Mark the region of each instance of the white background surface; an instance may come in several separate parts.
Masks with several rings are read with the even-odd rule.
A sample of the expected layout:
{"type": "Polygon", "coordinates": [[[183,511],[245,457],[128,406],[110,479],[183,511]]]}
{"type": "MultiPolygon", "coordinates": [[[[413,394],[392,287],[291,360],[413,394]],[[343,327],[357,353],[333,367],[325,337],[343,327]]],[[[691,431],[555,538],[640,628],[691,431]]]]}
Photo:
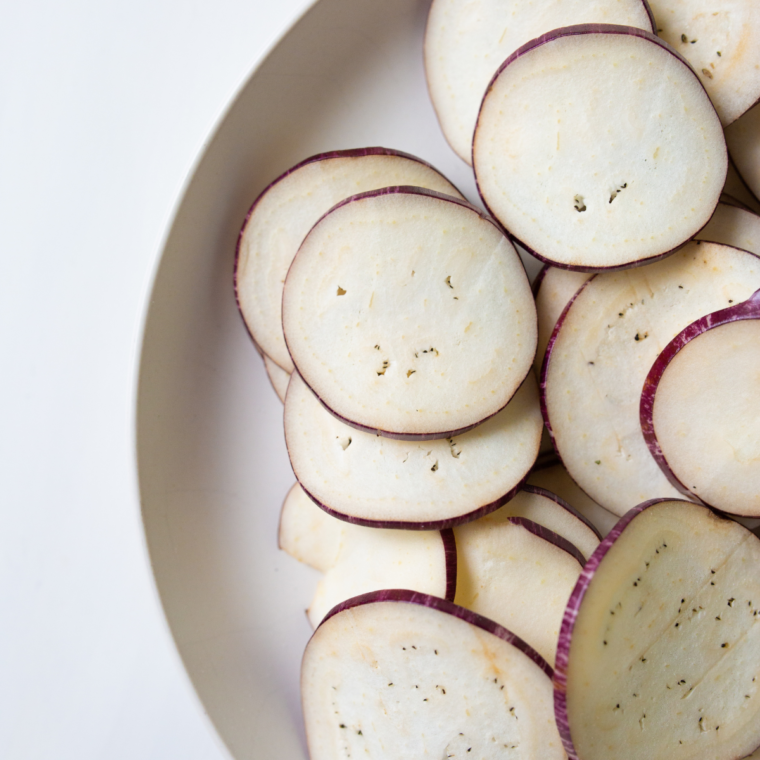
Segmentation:
{"type": "Polygon", "coordinates": [[[0,37],[0,347],[2,351],[0,441],[0,755],[4,760],[157,758],[214,759],[228,756],[207,722],[175,652],[156,597],[142,538],[134,468],[132,397],[142,304],[165,229],[194,162],[228,102],[271,43],[308,4],[308,0],[223,0],[209,1],[138,0],[128,3],[46,0],[4,4],[0,37]]]}

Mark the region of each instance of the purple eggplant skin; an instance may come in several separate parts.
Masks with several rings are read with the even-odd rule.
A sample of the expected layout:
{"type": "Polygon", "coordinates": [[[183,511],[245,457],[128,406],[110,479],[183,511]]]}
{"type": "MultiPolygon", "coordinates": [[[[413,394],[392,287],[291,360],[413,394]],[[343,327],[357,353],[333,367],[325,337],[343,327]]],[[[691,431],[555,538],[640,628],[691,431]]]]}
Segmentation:
{"type": "Polygon", "coordinates": [[[328,620],[344,611],[367,604],[388,601],[415,604],[434,609],[449,614],[496,636],[509,643],[522,652],[538,666],[551,679],[553,675],[553,669],[532,647],[515,634],[492,620],[444,599],[423,593],[404,589],[388,589],[370,592],[351,598],[335,606],[321,621],[320,626],[328,620]]]}
{"type": "Polygon", "coordinates": [[[456,540],[454,532],[451,528],[447,528],[440,531],[441,538],[444,545],[444,549],[446,576],[446,584],[445,599],[452,603],[456,594],[458,563],[457,558],[456,540]]]}
{"type": "MultiPolygon", "coordinates": [[[[644,39],[657,45],[672,55],[692,71],[692,65],[671,46],[651,32],[633,27],[609,24],[580,24],[555,29],[528,42],[519,48],[506,59],[496,71],[484,95],[484,101],[494,83],[508,65],[532,50],[559,38],[584,34],[607,34],[630,35],[644,39]]],[[[493,212],[482,192],[475,170],[475,181],[479,196],[488,213],[496,220],[514,244],[518,244],[540,261],[555,267],[576,271],[598,273],[624,270],[646,265],[670,256],[691,240],[690,238],[672,249],[640,260],[610,267],[589,267],[555,262],[548,259],[504,228],[497,216],[493,212]]],[[[471,161],[475,169],[475,147],[480,119],[480,112],[473,135],[471,161]]],[[[709,97],[701,81],[697,78],[709,102],[709,97]]],[[[725,171],[728,172],[728,158],[725,171]]],[[[716,198],[715,208],[720,199],[716,198]]]]}
{"type": "Polygon", "coordinates": [[[658,441],[654,427],[653,417],[655,398],[659,382],[670,363],[681,350],[693,340],[708,331],[731,322],[752,319],[760,319],[760,289],[745,301],[707,315],[690,324],[675,337],[663,350],[655,361],[645,380],[640,399],[640,422],[643,435],[650,453],[672,485],[689,499],[705,506],[712,508],[678,478],[670,467],[658,441]]]}

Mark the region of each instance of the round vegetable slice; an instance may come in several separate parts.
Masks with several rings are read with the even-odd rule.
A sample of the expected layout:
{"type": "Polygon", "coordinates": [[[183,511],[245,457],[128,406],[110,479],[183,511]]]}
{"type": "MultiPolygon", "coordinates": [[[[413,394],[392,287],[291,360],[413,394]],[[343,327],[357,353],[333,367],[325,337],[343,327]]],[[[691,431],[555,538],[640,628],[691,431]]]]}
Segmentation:
{"type": "Polygon", "coordinates": [[[413,439],[445,438],[466,431],[503,409],[527,376],[536,352],[536,310],[523,264],[513,246],[492,220],[469,204],[429,191],[409,187],[385,189],[352,197],[335,207],[309,232],[290,268],[283,293],[283,325],[288,347],[300,374],[327,408],[353,426],[386,436],[413,439]]]}
{"type": "Polygon", "coordinates": [[[550,341],[542,379],[542,403],[546,423],[552,433],[556,449],[573,480],[599,504],[619,515],[648,498],[680,495],[664,475],[648,450],[641,430],[639,411],[641,393],[648,371],[664,347],[690,323],[722,307],[745,300],[760,287],[760,258],[748,252],[715,243],[691,243],[667,259],[638,269],[595,275],[576,295],[561,318],[550,341]]]}
{"type": "Polygon", "coordinates": [[[292,556],[322,571],[324,575],[318,584],[307,614],[312,626],[316,627],[328,611],[341,602],[360,594],[393,586],[439,596],[453,601],[456,588],[457,552],[452,530],[427,531],[377,530],[340,521],[320,510],[296,483],[283,504],[280,521],[279,546],[292,556]]]}
{"type": "Polygon", "coordinates": [[[615,757],[630,760],[732,760],[745,757],[760,744],[760,540],[742,526],[696,504],[662,499],[644,503],[629,512],[600,545],[586,565],[570,599],[563,622],[554,675],[556,720],[570,760],[608,760],[615,757]]]}
{"type": "Polygon", "coordinates": [[[247,214],[238,241],[235,264],[235,289],[238,306],[251,336],[259,348],[288,373],[294,368],[283,338],[281,305],[283,284],[289,267],[304,237],[321,216],[341,200],[357,193],[393,185],[415,185],[459,197],[460,193],[445,177],[424,161],[408,154],[380,147],[325,152],[304,160],[273,181],[258,197],[247,214]]]}
{"type": "Polygon", "coordinates": [[[389,439],[358,430],[342,422],[327,411],[295,372],[286,397],[284,421],[286,442],[293,469],[301,484],[315,502],[328,512],[344,520],[369,526],[422,529],[441,528],[471,520],[496,509],[512,497],[536,459],[542,428],[537,383],[531,373],[506,407],[486,422],[463,434],[444,439],[419,442],[389,439]]]}
{"type": "Polygon", "coordinates": [[[643,434],[651,453],[673,485],[690,497],[728,513],[760,518],[760,405],[758,401],[760,374],[760,294],[759,290],[747,301],[705,316],[687,327],[668,344],[655,362],[647,376],[641,396],[640,415],[643,434]]]}
{"type": "Polygon", "coordinates": [[[500,510],[483,518],[455,528],[458,559],[457,584],[455,602],[503,625],[526,641],[549,663],[553,663],[565,607],[586,559],[570,542],[544,527],[528,519],[507,515],[500,510]]]}
{"type": "Polygon", "coordinates": [[[656,21],[658,35],[680,53],[695,70],[712,101],[724,126],[731,124],[760,99],[760,48],[756,43],[760,30],[760,6],[752,0],[691,0],[648,0],[656,21]]]}
{"type": "Polygon", "coordinates": [[[370,760],[398,760],[402,758],[491,758],[495,760],[562,760],[564,754],[552,713],[551,667],[523,641],[494,622],[442,599],[402,590],[388,590],[352,599],[332,611],[317,629],[306,648],[302,665],[302,701],[310,760],[333,760],[340,757],[364,757],[370,760]]]}
{"type": "Polygon", "coordinates": [[[474,138],[473,163],[480,194],[489,210],[522,245],[539,258],[565,268],[592,271],[627,267],[672,253],[707,223],[718,201],[726,177],[727,155],[721,124],[708,97],[690,65],[670,47],[645,30],[619,26],[587,24],[558,29],[526,44],[507,59],[495,76],[482,103],[474,138]]]}
{"type": "Polygon", "coordinates": [[[549,31],[566,25],[590,22],[627,25],[653,31],[653,21],[647,4],[641,0],[556,0],[527,4],[512,0],[483,0],[475,4],[468,0],[434,0],[429,11],[424,43],[425,65],[429,92],[444,135],[455,152],[467,163],[471,163],[472,140],[481,101],[490,81],[499,65],[520,46],[549,31]]]}

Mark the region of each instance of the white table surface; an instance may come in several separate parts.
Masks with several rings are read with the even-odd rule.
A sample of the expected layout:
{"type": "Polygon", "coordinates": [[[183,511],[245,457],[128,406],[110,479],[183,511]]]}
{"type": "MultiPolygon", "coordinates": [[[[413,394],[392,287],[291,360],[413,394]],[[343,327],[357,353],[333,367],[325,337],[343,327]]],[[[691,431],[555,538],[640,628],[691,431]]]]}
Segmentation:
{"type": "Polygon", "coordinates": [[[309,4],[308,0],[184,2],[159,0],[105,3],[94,0],[5,3],[0,31],[0,342],[2,352],[0,432],[0,756],[5,760],[217,759],[229,757],[210,726],[176,655],[154,588],[141,531],[133,452],[133,393],[141,311],[162,238],[187,176],[226,105],[271,43],[309,4]]]}

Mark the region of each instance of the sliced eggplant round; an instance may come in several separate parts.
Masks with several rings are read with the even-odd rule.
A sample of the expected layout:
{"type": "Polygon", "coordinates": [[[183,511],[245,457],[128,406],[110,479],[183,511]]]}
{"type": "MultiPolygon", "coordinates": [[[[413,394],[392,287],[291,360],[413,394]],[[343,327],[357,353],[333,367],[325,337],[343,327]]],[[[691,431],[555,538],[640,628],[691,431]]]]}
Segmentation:
{"type": "Polygon", "coordinates": [[[656,21],[658,35],[682,55],[693,68],[711,99],[724,126],[731,124],[756,103],[760,98],[760,47],[756,44],[760,31],[760,6],[753,0],[712,0],[709,4],[702,0],[648,0],[656,21]]]}
{"type": "Polygon", "coordinates": [[[283,325],[288,347],[300,375],[328,409],[352,426],[384,436],[416,440],[452,437],[477,425],[503,409],[528,375],[536,350],[536,311],[527,277],[517,251],[493,221],[468,203],[422,189],[405,187],[360,194],[334,207],[308,234],[290,267],[283,294],[283,325]]]}
{"type": "Polygon", "coordinates": [[[542,379],[542,402],[545,421],[552,434],[556,450],[574,481],[597,502],[619,516],[643,500],[665,496],[680,497],[650,454],[642,433],[639,416],[640,397],[646,376],[658,355],[680,331],[701,317],[728,305],[746,300],[760,285],[760,259],[752,253],[715,243],[693,242],[668,259],[643,267],[622,272],[598,274],[579,291],[558,322],[548,348],[542,379]]]}
{"type": "Polygon", "coordinates": [[[309,158],[290,169],[265,188],[249,210],[239,236],[235,264],[235,289],[238,306],[251,336],[258,347],[288,373],[294,369],[283,338],[281,308],[283,284],[289,267],[302,241],[311,228],[333,205],[356,193],[394,185],[414,185],[461,197],[457,189],[432,166],[413,156],[384,148],[374,147],[324,153],[309,158]]]}
{"type": "Polygon", "coordinates": [[[526,518],[512,516],[499,511],[454,529],[458,558],[456,603],[487,617],[508,628],[533,647],[548,663],[553,663],[565,606],[585,562],[585,558],[574,545],[552,531],[526,518]]]}
{"type": "Polygon", "coordinates": [[[402,590],[387,590],[351,599],[331,612],[317,629],[306,648],[301,669],[302,701],[310,760],[363,757],[373,760],[398,760],[402,758],[488,758],[494,760],[563,760],[564,753],[552,712],[551,667],[521,639],[492,621],[439,598],[402,590]]]}
{"type": "Polygon", "coordinates": [[[389,439],[358,430],[342,422],[325,409],[298,374],[294,373],[286,396],[284,422],[286,442],[292,466],[298,480],[314,501],[327,511],[344,520],[368,526],[422,529],[444,528],[473,519],[496,509],[512,497],[536,459],[542,428],[537,385],[532,373],[505,408],[483,424],[463,434],[444,439],[418,442],[389,439]]]}
{"type": "Polygon", "coordinates": [[[525,248],[543,260],[565,268],[592,271],[629,267],[672,253],[707,223],[717,204],[727,173],[727,153],[721,125],[707,94],[689,64],[669,46],[647,31],[622,26],[589,24],[558,29],[526,44],[507,59],[492,81],[481,107],[473,143],[473,164],[481,197],[490,211],[525,248]]]}
{"type": "Polygon", "coordinates": [[[741,525],[690,502],[660,499],[640,505],[624,516],[588,561],[567,605],[556,659],[555,706],[557,722],[570,760],[702,760],[732,760],[746,757],[760,745],[760,540],[741,525]]]}
{"type": "Polygon", "coordinates": [[[760,517],[760,308],[759,289],[750,299],[706,316],[689,325],[665,347],[650,370],[641,395],[640,416],[643,434],[652,455],[674,486],[691,498],[728,513],[749,517],[760,517]]]}
{"type": "Polygon", "coordinates": [[[654,31],[650,9],[643,0],[555,0],[528,4],[514,0],[482,0],[476,4],[468,0],[434,0],[429,11],[424,43],[425,65],[429,92],[443,133],[453,150],[467,163],[471,163],[472,140],[481,101],[490,81],[498,67],[510,54],[529,41],[561,26],[583,23],[602,23],[628,25],[654,31]]]}

